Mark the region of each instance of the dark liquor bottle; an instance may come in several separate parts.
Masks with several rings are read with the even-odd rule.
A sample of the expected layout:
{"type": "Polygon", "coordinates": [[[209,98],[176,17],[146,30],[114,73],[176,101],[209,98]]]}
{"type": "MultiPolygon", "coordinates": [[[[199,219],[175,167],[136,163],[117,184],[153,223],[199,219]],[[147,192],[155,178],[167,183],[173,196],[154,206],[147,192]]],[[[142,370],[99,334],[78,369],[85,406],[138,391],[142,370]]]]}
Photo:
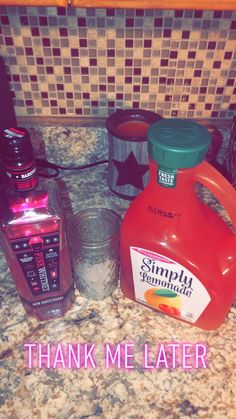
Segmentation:
{"type": "Polygon", "coordinates": [[[41,321],[63,316],[74,302],[74,286],[73,282],[65,228],[65,220],[56,182],[52,180],[42,182],[39,186],[30,135],[25,128],[11,128],[2,130],[0,141],[0,148],[3,162],[9,182],[9,186],[2,198],[4,205],[1,212],[0,239],[16,288],[26,312],[41,321]]]}

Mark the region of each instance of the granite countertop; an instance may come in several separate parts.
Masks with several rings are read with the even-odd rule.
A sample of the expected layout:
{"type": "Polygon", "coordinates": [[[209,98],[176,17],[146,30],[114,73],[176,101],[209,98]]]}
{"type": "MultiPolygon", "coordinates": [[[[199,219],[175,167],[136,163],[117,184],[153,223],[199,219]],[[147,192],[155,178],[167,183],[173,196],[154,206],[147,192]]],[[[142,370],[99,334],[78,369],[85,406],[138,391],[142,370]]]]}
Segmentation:
{"type": "MultiPolygon", "coordinates": [[[[197,418],[201,417],[210,419],[235,418],[235,394],[236,382],[235,373],[236,335],[235,330],[236,306],[232,307],[225,323],[216,331],[204,331],[163,315],[131,301],[123,297],[119,288],[108,298],[100,302],[86,299],[76,291],[76,302],[71,310],[63,318],[41,323],[34,319],[26,316],[17,294],[2,252],[0,258],[0,372],[1,376],[0,391],[0,418],[36,418],[81,419],[98,417],[113,419],[197,418]],[[28,368],[26,364],[24,345],[31,342],[41,344],[95,344],[96,368],[61,368],[51,369],[28,368]],[[180,367],[170,368],[144,369],[142,359],[144,344],[150,344],[150,362],[155,359],[158,344],[171,342],[196,344],[200,343],[208,348],[206,368],[184,369],[180,367]],[[122,343],[133,343],[135,369],[113,367],[107,368],[104,362],[103,353],[105,343],[117,344],[122,343]]],[[[107,158],[107,136],[104,128],[72,127],[35,127],[30,128],[37,157],[46,157],[51,161],[66,165],[81,164],[107,158]]],[[[81,209],[94,206],[110,208],[122,215],[130,203],[112,194],[107,184],[107,164],[77,172],[61,172],[58,182],[65,183],[70,199],[65,191],[63,200],[68,215],[81,209]]],[[[211,196],[205,198],[214,206],[220,206],[211,196]]]]}

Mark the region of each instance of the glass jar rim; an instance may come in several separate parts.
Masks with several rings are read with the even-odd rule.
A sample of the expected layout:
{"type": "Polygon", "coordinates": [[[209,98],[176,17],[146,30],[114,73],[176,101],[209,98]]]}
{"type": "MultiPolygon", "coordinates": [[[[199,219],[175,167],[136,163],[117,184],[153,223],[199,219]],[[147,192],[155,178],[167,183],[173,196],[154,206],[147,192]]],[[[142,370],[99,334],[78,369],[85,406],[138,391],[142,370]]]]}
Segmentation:
{"type": "Polygon", "coordinates": [[[71,221],[70,225],[70,229],[71,243],[72,247],[78,247],[78,241],[83,248],[94,249],[98,247],[105,247],[119,235],[119,232],[121,220],[121,216],[111,209],[99,207],[93,208],[88,208],[81,210],[73,215],[71,221]],[[95,241],[92,243],[88,240],[82,238],[78,239],[78,234],[75,238],[76,230],[77,226],[83,222],[84,220],[95,219],[95,218],[102,219],[110,222],[114,226],[113,232],[108,238],[100,240],[95,241]]]}

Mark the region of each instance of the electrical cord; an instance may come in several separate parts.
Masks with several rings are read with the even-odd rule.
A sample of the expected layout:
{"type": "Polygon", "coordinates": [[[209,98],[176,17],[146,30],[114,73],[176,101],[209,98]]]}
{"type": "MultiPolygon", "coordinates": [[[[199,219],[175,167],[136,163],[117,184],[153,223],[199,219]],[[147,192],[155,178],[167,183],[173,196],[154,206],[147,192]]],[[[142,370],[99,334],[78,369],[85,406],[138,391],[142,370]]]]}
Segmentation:
{"type": "Polygon", "coordinates": [[[77,171],[78,170],[82,170],[100,165],[108,163],[108,160],[103,160],[94,162],[79,166],[64,166],[55,164],[48,161],[44,159],[35,159],[36,165],[38,169],[38,176],[40,176],[46,178],[54,178],[58,176],[60,172],[60,170],[73,170],[77,171]],[[47,171],[43,172],[40,171],[40,168],[46,169],[47,171]],[[49,171],[50,169],[51,173],[48,173],[48,169],[49,171]]]}

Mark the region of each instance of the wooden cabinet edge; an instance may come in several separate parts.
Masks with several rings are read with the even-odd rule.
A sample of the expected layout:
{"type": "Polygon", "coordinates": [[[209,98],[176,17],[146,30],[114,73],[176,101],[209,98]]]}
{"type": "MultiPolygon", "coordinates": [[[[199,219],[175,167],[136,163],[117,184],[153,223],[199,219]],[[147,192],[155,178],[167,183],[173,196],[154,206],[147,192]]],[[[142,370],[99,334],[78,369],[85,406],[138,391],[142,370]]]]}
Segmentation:
{"type": "Polygon", "coordinates": [[[138,9],[160,9],[169,10],[169,9],[178,10],[236,10],[236,0],[222,0],[220,3],[219,0],[209,0],[206,2],[203,0],[192,0],[191,2],[188,0],[154,0],[152,1],[146,0],[85,0],[69,0],[71,7],[90,8],[124,8],[131,9],[129,8],[138,9]]]}
{"type": "Polygon", "coordinates": [[[30,7],[39,6],[58,7],[67,7],[67,0],[0,0],[0,6],[19,6],[30,7]]]}
{"type": "Polygon", "coordinates": [[[188,0],[154,0],[152,1],[146,0],[74,0],[0,0],[0,6],[22,6],[29,7],[37,6],[60,7],[69,7],[92,8],[104,8],[149,9],[158,9],[169,10],[169,9],[178,10],[236,10],[236,0],[222,0],[220,3],[219,0],[209,0],[206,2],[203,0],[192,0],[191,2],[188,0]]]}

